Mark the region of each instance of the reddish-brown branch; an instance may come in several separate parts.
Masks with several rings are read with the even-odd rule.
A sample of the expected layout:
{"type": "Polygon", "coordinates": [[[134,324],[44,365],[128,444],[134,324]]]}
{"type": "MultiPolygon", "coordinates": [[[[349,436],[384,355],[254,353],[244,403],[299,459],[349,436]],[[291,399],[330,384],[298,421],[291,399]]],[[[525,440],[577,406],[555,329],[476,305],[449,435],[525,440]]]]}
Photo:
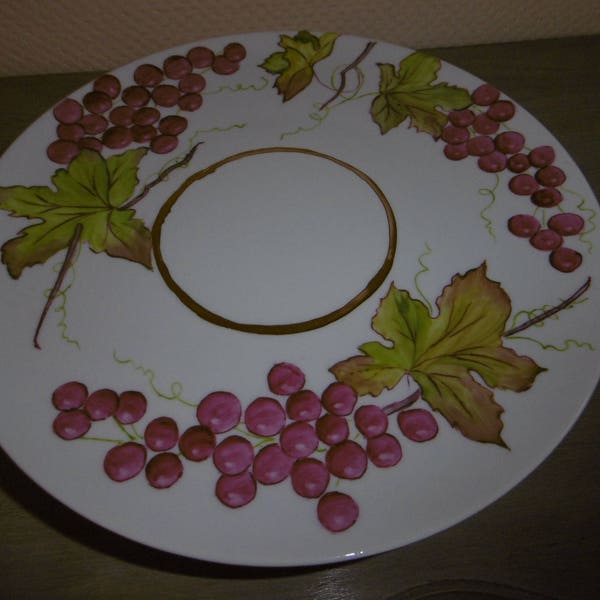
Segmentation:
{"type": "Polygon", "coordinates": [[[415,402],[420,399],[421,393],[420,388],[405,398],[401,400],[391,403],[388,405],[383,407],[383,411],[388,415],[390,415],[403,409],[411,405],[415,402]]]}

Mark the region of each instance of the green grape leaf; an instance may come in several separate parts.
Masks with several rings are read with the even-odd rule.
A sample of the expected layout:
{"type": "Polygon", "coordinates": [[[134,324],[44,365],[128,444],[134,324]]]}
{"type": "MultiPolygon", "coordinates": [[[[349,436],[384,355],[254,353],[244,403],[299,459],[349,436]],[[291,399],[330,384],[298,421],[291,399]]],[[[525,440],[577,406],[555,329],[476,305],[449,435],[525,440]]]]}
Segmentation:
{"type": "Polygon", "coordinates": [[[3,262],[12,278],[18,279],[24,268],[43,263],[56,253],[68,247],[77,227],[81,226],[81,241],[86,242],[95,253],[105,252],[112,257],[125,258],[151,268],[151,239],[150,232],[142,221],[136,218],[134,209],[121,208],[133,194],[138,183],[137,168],[147,149],[136,149],[105,159],[96,151],[84,150],[70,164],[68,169],[58,169],[52,178],[55,189],[44,186],[15,186],[0,188],[0,208],[9,212],[11,216],[38,220],[21,231],[18,236],[5,242],[1,249],[3,262]]]}
{"type": "Polygon", "coordinates": [[[412,377],[421,389],[423,399],[469,439],[505,445],[501,437],[503,408],[495,402],[491,387],[519,392],[530,388],[538,374],[543,371],[531,358],[519,355],[513,350],[502,345],[502,336],[511,311],[510,298],[498,283],[487,278],[484,264],[462,275],[456,274],[436,301],[438,315],[432,316],[423,302],[412,298],[408,292],[391,285],[387,294],[382,300],[372,321],[372,329],[389,343],[369,342],[359,347],[362,354],[337,363],[330,369],[337,379],[353,387],[359,395],[379,395],[385,389],[392,389],[406,376],[412,377]],[[473,374],[477,374],[482,382],[474,380],[473,374]]]}
{"type": "Polygon", "coordinates": [[[447,120],[447,114],[438,109],[451,110],[461,110],[472,104],[468,90],[442,82],[435,84],[441,64],[440,59],[418,52],[414,52],[401,61],[397,71],[392,64],[379,63],[380,76],[379,93],[373,100],[370,111],[372,119],[379,126],[381,134],[385,134],[409,118],[409,125],[418,131],[428,133],[436,139],[440,137],[447,120]]]}
{"type": "Polygon", "coordinates": [[[336,40],[340,35],[336,33],[326,33],[318,37],[306,31],[300,31],[293,37],[285,35],[280,36],[279,46],[285,50],[271,54],[260,66],[271,74],[278,75],[274,85],[285,102],[291,99],[307,87],[312,81],[314,74],[314,65],[331,54],[336,40]]]}

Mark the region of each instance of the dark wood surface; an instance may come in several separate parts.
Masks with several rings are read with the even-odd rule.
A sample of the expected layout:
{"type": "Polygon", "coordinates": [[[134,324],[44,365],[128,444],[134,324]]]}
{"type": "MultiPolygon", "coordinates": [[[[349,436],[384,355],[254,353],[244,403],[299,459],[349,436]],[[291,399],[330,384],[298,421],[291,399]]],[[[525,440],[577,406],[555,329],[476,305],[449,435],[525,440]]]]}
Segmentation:
{"type": "MultiPolygon", "coordinates": [[[[598,388],[582,417],[550,457],[520,485],[492,505],[462,523],[429,538],[400,549],[355,562],[318,568],[266,569],[232,567],[178,557],[138,545],[90,523],[50,497],[16,467],[4,453],[0,453],[0,599],[136,598],[255,599],[383,600],[541,598],[584,599],[600,597],[600,538],[599,517],[600,497],[598,435],[600,428],[600,392],[598,388]]],[[[496,85],[532,113],[558,138],[582,169],[598,198],[600,194],[600,85],[597,68],[600,57],[600,36],[431,50],[436,55],[496,85]]],[[[94,78],[95,73],[0,78],[0,152],[4,150],[26,126],[65,95],[94,78]]],[[[9,409],[8,399],[4,390],[4,411],[9,409]]]]}

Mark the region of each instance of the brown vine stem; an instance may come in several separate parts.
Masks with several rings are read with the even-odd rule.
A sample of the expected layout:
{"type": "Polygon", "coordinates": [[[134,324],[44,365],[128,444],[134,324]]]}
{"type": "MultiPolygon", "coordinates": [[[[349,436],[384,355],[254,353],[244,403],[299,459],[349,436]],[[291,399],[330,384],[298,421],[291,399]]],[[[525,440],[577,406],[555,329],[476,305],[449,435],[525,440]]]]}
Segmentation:
{"type": "Polygon", "coordinates": [[[81,223],[78,223],[69,243],[66,255],[53,286],[49,294],[39,319],[34,335],[33,342],[36,349],[41,349],[39,342],[39,336],[49,310],[61,288],[68,269],[72,266],[80,241],[83,227],[81,223]]]}
{"type": "Polygon", "coordinates": [[[363,50],[354,61],[345,67],[340,73],[340,84],[335,94],[331,98],[321,105],[319,110],[323,110],[337,99],[344,91],[346,84],[346,74],[351,70],[355,69],[366,57],[375,45],[377,42],[369,41],[363,50]]]}
{"type": "Polygon", "coordinates": [[[124,204],[119,208],[124,209],[128,209],[132,207],[142,200],[149,192],[154,187],[166,179],[171,172],[178,168],[186,166],[192,159],[197,149],[203,142],[199,142],[193,146],[183,158],[179,161],[162,170],[156,178],[144,186],[140,193],[124,204]]]}
{"type": "Polygon", "coordinates": [[[421,396],[421,390],[417,390],[405,398],[401,400],[391,403],[382,409],[388,416],[403,409],[409,406],[418,400],[421,396]]]}
{"type": "Polygon", "coordinates": [[[539,314],[538,316],[528,320],[521,325],[505,331],[503,334],[504,337],[509,337],[539,323],[571,305],[574,302],[588,290],[591,284],[591,277],[588,277],[584,284],[577,289],[574,293],[565,300],[559,304],[539,314]]]}

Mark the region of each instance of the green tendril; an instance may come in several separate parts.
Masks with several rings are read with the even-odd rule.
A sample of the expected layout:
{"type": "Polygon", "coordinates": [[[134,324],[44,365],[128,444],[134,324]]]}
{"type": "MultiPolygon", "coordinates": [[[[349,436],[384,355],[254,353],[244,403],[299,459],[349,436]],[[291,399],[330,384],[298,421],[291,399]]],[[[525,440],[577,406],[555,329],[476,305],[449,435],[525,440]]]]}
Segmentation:
{"type": "Polygon", "coordinates": [[[423,261],[424,258],[432,254],[432,249],[426,241],[425,245],[426,249],[418,258],[418,262],[421,268],[414,276],[414,285],[420,296],[428,308],[429,312],[432,313],[433,309],[432,305],[429,300],[425,295],[422,290],[419,284],[419,278],[430,270],[429,268],[423,261]]]}
{"type": "MultiPolygon", "coordinates": [[[[97,437],[87,436],[83,436],[80,438],[81,440],[92,441],[104,442],[108,443],[121,445],[125,443],[125,441],[120,439],[116,439],[97,437]]],[[[129,439],[132,440],[131,436],[129,439]]]]}
{"type": "MultiPolygon", "coordinates": [[[[322,123],[326,120],[330,113],[331,108],[327,108],[322,111],[316,110],[308,114],[308,116],[313,122],[314,120],[314,125],[306,127],[300,126],[296,129],[292,131],[285,132],[280,135],[280,140],[282,140],[286,137],[288,137],[312,131],[320,127],[322,123]]],[[[319,104],[313,104],[313,108],[317,109],[319,108],[319,104]]]]}
{"type": "Polygon", "coordinates": [[[226,91],[234,93],[245,92],[258,92],[262,91],[268,87],[270,81],[265,76],[260,77],[261,83],[259,84],[248,84],[246,85],[239,83],[232,87],[231,85],[225,85],[221,86],[215,90],[202,92],[203,95],[213,95],[221,93],[226,91]]]}
{"type": "Polygon", "coordinates": [[[553,344],[546,344],[537,339],[526,336],[511,336],[510,340],[523,340],[532,342],[538,345],[544,350],[550,350],[560,352],[565,352],[569,350],[572,345],[582,349],[586,348],[591,351],[595,351],[594,345],[588,342],[584,342],[570,338],[564,341],[562,346],[557,346],[553,344]]]}
{"type": "Polygon", "coordinates": [[[587,246],[588,250],[588,254],[591,254],[593,250],[593,244],[591,240],[587,239],[592,232],[596,230],[596,226],[595,219],[597,215],[596,211],[588,207],[586,198],[573,190],[565,188],[562,188],[564,192],[573,196],[579,201],[577,208],[580,212],[589,213],[589,218],[585,219],[590,227],[585,227],[585,231],[578,236],[581,242],[587,246]]]}
{"type": "MultiPolygon", "coordinates": [[[[520,320],[523,316],[525,321],[529,321],[541,314],[553,308],[552,305],[547,304],[547,305],[529,310],[522,310],[516,313],[513,318],[509,329],[515,328],[520,320]]],[[[573,302],[562,310],[570,310],[576,306],[584,303],[588,301],[588,298],[582,298],[573,302]]],[[[559,313],[558,313],[533,325],[536,327],[543,327],[548,319],[559,320],[559,313]]],[[[511,339],[516,339],[516,337],[511,336],[511,339]]]]}
{"type": "Polygon", "coordinates": [[[133,440],[139,439],[139,436],[135,436],[129,432],[121,422],[115,417],[113,417],[113,420],[121,431],[128,437],[130,441],[135,441],[133,440]]]}
{"type": "Polygon", "coordinates": [[[486,230],[495,241],[497,240],[492,220],[486,215],[487,211],[496,203],[496,192],[499,186],[500,178],[496,172],[496,182],[493,188],[480,188],[478,192],[480,196],[487,196],[491,198],[489,202],[479,213],[480,218],[484,221],[486,230]]]}

